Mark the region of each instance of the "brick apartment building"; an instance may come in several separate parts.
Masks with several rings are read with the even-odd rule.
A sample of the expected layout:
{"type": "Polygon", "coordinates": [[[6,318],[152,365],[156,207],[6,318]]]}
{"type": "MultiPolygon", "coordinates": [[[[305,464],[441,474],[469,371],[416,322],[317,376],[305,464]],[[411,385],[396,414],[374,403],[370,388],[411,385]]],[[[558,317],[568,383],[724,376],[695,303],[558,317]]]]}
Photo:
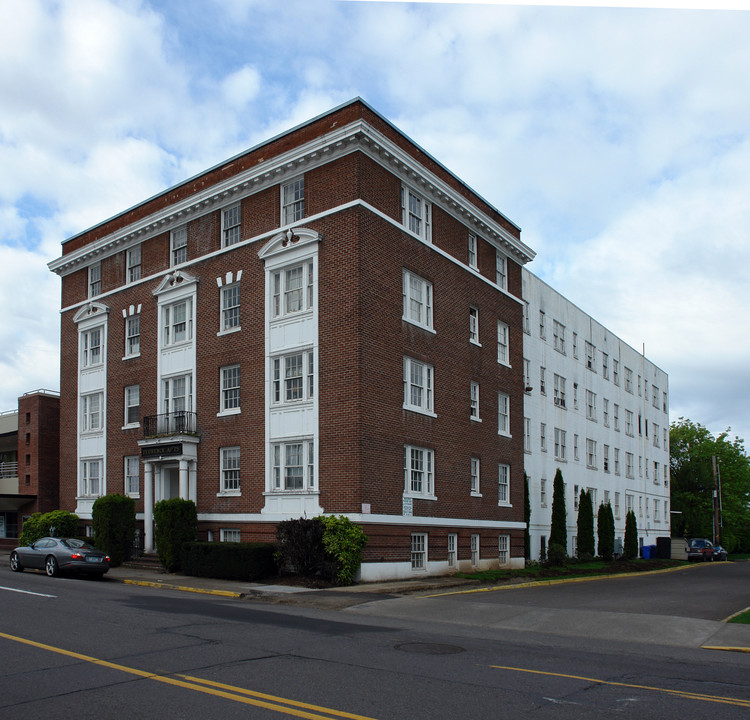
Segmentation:
{"type": "Polygon", "coordinates": [[[95,497],[116,491],[135,497],[147,549],[153,548],[153,504],[176,495],[196,501],[202,540],[273,540],[278,520],[340,513],[362,525],[369,539],[364,552],[363,580],[523,563],[523,314],[521,266],[534,257],[513,224],[363,101],[355,99],[190,179],[64,242],[61,256],[49,265],[62,278],[60,504],[88,521],[95,497]]]}
{"type": "Polygon", "coordinates": [[[59,482],[59,394],[46,389],[26,393],[18,398],[18,408],[0,413],[0,547],[14,547],[21,530],[23,518],[37,512],[47,512],[59,508],[58,488],[59,482]]]}

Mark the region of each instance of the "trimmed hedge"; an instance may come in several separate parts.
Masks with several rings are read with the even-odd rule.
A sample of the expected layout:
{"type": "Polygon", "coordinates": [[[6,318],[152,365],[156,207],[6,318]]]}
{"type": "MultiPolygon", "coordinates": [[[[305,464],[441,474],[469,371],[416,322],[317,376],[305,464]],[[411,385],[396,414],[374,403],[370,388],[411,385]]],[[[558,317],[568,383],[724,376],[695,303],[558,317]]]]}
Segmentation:
{"type": "Polygon", "coordinates": [[[135,501],[131,498],[121,494],[110,494],[97,498],[93,505],[92,512],[92,518],[94,533],[94,543],[97,548],[111,556],[111,566],[115,567],[130,559],[131,555],[136,526],[135,507],[135,501]]]}
{"type": "Polygon", "coordinates": [[[182,572],[191,576],[243,581],[253,581],[277,575],[277,568],[274,558],[274,545],[270,543],[185,542],[182,547],[182,572]]]}
{"type": "Polygon", "coordinates": [[[196,541],[198,530],[196,505],[193,501],[179,498],[174,498],[167,500],[161,500],[154,505],[155,535],[158,556],[161,563],[168,572],[174,572],[181,569],[182,547],[184,543],[196,541]]]}
{"type": "Polygon", "coordinates": [[[56,510],[45,513],[34,513],[23,522],[22,532],[19,541],[19,546],[26,546],[50,534],[53,527],[57,537],[78,537],[79,518],[76,514],[61,510],[56,510]]]}

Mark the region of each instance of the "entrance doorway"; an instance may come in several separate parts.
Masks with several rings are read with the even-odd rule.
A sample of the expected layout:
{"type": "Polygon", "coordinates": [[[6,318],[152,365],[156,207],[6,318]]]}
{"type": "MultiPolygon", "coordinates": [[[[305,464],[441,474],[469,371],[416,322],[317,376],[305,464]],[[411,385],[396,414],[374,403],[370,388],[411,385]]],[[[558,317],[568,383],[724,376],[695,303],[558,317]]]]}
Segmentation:
{"type": "Polygon", "coordinates": [[[161,490],[159,499],[169,499],[179,497],[179,465],[163,465],[161,469],[161,490]]]}

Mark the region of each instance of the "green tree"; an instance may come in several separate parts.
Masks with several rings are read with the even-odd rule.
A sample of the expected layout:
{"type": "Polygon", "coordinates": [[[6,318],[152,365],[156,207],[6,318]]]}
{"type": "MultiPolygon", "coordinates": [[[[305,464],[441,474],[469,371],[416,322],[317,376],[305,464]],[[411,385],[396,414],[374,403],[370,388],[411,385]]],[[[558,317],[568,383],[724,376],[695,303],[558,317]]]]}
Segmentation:
{"type": "Polygon", "coordinates": [[[525,523],[524,542],[525,554],[524,556],[527,561],[531,559],[530,535],[529,526],[530,528],[531,506],[529,488],[529,480],[528,476],[524,471],[524,519],[525,523]]]}
{"type": "Polygon", "coordinates": [[[155,536],[158,557],[161,563],[168,572],[174,572],[181,569],[182,547],[184,543],[196,541],[198,529],[196,505],[193,501],[179,498],[158,501],[154,506],[155,536]]]}
{"type": "Polygon", "coordinates": [[[565,489],[564,482],[561,470],[557,468],[553,483],[553,493],[551,523],[550,537],[549,544],[551,549],[553,545],[560,546],[563,550],[563,554],[567,552],[567,516],[565,500],[565,489]]]}
{"type": "Polygon", "coordinates": [[[614,550],[615,528],[613,512],[610,503],[599,505],[597,525],[598,545],[598,555],[604,560],[608,562],[613,559],[614,550]]]}
{"type": "Polygon", "coordinates": [[[635,513],[630,509],[626,515],[625,531],[623,553],[625,559],[630,560],[637,558],[639,549],[637,523],[635,513]]]}
{"type": "Polygon", "coordinates": [[[593,507],[590,493],[587,489],[582,489],[580,495],[577,522],[577,555],[579,559],[586,560],[593,558],[595,552],[594,537],[593,507]]]}
{"type": "Polygon", "coordinates": [[[714,512],[713,501],[716,482],[713,471],[713,457],[717,458],[717,475],[721,483],[721,520],[716,532],[720,543],[730,551],[750,551],[750,461],[740,438],[730,439],[728,430],[715,437],[703,425],[681,418],[670,426],[671,484],[671,504],[675,514],[672,529],[674,534],[690,537],[714,538],[714,512]]]}

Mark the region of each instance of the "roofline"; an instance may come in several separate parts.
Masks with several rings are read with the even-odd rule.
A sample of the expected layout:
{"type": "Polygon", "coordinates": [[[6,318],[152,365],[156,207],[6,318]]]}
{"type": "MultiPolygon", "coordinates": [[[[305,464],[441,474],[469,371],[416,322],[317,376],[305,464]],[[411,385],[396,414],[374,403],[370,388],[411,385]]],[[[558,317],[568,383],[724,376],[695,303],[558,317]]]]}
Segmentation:
{"type": "Polygon", "coordinates": [[[454,178],[507,222],[521,233],[521,228],[500,211],[454,173],[388,119],[358,95],[349,100],[299,124],[238,153],[175,184],[77,233],[61,241],[62,246],[85,235],[90,232],[155,200],[203,176],[219,169],[284,137],[300,130],[316,122],[345,108],[358,103],[362,105],[410,143],[444,171],[454,178]]]}

